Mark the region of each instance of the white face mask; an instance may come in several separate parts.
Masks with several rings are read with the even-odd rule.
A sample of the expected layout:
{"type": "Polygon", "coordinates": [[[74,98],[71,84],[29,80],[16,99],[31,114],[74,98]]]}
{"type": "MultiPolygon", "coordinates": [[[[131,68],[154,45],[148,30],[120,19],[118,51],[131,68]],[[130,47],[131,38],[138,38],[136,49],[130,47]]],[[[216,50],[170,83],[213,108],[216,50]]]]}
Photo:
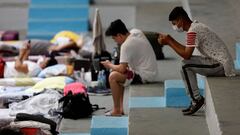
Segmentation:
{"type": "Polygon", "coordinates": [[[172,25],[173,30],[174,30],[178,32],[183,32],[184,31],[182,27],[178,28],[176,25],[172,25]]]}

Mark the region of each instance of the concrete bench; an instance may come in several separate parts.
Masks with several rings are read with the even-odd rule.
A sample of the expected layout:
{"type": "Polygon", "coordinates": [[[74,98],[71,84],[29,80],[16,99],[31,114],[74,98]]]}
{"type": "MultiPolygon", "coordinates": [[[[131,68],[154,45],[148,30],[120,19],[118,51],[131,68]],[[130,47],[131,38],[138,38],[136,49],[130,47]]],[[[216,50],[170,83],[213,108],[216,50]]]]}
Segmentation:
{"type": "Polygon", "coordinates": [[[197,114],[199,117],[188,117],[184,116],[179,108],[166,108],[164,100],[164,86],[163,82],[154,84],[132,85],[129,89],[130,93],[129,100],[129,135],[159,135],[157,134],[166,135],[186,135],[190,134],[199,135],[208,135],[208,130],[203,111],[197,114]],[[191,129],[188,128],[191,127],[191,129]]]}
{"type": "Polygon", "coordinates": [[[229,78],[225,77],[208,77],[206,83],[206,118],[209,129],[210,134],[213,135],[236,135],[240,134],[240,116],[239,118],[240,110],[240,88],[239,81],[240,83],[240,78],[238,75],[237,77],[233,77],[229,78]]]}
{"type": "Polygon", "coordinates": [[[116,117],[98,116],[94,116],[92,117],[91,126],[91,132],[90,130],[91,135],[128,135],[128,117],[116,117]]]}
{"type": "MultiPolygon", "coordinates": [[[[167,107],[185,107],[189,106],[190,100],[187,94],[186,93],[184,82],[181,80],[166,80],[164,83],[165,98],[165,102],[167,107]]],[[[198,84],[200,91],[201,95],[203,95],[204,97],[205,82],[203,77],[198,77],[198,84]]]]}
{"type": "Polygon", "coordinates": [[[155,108],[166,107],[165,102],[163,95],[163,93],[160,93],[160,89],[163,87],[163,83],[155,83],[153,84],[134,85],[131,85],[130,88],[129,104],[129,108],[155,108]]]}

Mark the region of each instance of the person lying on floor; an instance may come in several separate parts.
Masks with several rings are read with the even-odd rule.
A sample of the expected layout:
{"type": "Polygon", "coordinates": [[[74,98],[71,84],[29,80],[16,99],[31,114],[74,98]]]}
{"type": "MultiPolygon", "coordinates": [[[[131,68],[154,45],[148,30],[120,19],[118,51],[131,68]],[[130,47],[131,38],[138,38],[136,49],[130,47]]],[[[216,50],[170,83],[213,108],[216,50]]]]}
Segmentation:
{"type": "MultiPolygon", "coordinates": [[[[31,44],[30,55],[47,55],[52,52],[54,52],[54,54],[60,55],[60,53],[67,53],[71,51],[69,50],[73,50],[76,52],[81,56],[85,58],[89,58],[94,50],[94,48],[92,44],[92,40],[90,37],[86,36],[80,35],[71,31],[61,31],[55,35],[50,41],[46,40],[41,40],[35,39],[31,40],[31,44]]],[[[21,48],[21,43],[18,45],[12,45],[11,42],[3,42],[0,46],[0,54],[3,56],[16,56],[18,55],[21,48]]]]}
{"type": "Polygon", "coordinates": [[[9,61],[5,62],[1,57],[0,64],[0,78],[9,78],[16,77],[14,78],[23,77],[35,77],[39,74],[41,70],[49,66],[57,64],[57,61],[48,57],[44,57],[46,58],[42,61],[37,63],[38,62],[29,61],[28,58],[30,51],[31,46],[30,43],[25,43],[23,48],[20,49],[19,55],[16,59],[15,61],[9,61]]]}

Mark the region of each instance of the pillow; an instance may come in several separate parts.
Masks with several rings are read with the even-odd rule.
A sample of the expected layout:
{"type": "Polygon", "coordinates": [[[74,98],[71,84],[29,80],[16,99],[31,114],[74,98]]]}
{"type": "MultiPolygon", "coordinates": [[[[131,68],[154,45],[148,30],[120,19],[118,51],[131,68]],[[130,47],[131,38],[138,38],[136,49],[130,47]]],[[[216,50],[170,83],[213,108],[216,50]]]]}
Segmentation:
{"type": "Polygon", "coordinates": [[[56,64],[58,65],[54,65],[46,68],[41,71],[38,75],[38,77],[44,78],[49,77],[61,75],[67,75],[67,66],[63,64],[56,64]]]}
{"type": "Polygon", "coordinates": [[[1,78],[0,81],[0,86],[32,86],[36,84],[38,82],[44,79],[42,78],[37,78],[33,77],[35,78],[1,78]]]}
{"type": "Polygon", "coordinates": [[[41,81],[37,83],[32,87],[26,90],[26,92],[34,93],[35,92],[40,92],[44,90],[46,88],[56,88],[61,89],[63,90],[66,84],[68,84],[74,82],[74,79],[73,79],[69,77],[63,76],[59,76],[57,77],[51,77],[44,79],[41,81]]]}

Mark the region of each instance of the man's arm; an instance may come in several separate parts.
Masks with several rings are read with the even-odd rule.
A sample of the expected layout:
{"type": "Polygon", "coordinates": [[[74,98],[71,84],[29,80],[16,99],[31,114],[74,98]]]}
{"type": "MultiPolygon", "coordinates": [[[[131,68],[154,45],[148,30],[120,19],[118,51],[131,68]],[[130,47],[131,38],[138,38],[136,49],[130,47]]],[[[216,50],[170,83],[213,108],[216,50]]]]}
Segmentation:
{"type": "Polygon", "coordinates": [[[27,73],[28,73],[28,65],[23,63],[25,59],[26,60],[27,60],[30,52],[30,46],[31,48],[30,44],[30,40],[29,42],[24,44],[24,47],[20,49],[19,55],[15,62],[15,69],[20,72],[27,73]]]}
{"type": "Polygon", "coordinates": [[[75,42],[71,41],[69,43],[62,45],[51,46],[49,49],[49,51],[61,51],[61,50],[73,47],[77,47],[75,42]]]}
{"type": "Polygon", "coordinates": [[[194,50],[195,46],[191,46],[187,47],[181,44],[174,39],[169,35],[160,34],[158,40],[158,41],[160,44],[164,44],[168,45],[172,48],[173,48],[175,52],[181,56],[182,58],[186,59],[190,59],[190,57],[191,57],[194,50]]]}
{"type": "Polygon", "coordinates": [[[119,72],[123,74],[125,73],[128,67],[128,64],[126,63],[120,63],[119,65],[115,65],[111,63],[111,62],[107,60],[108,61],[104,61],[100,63],[103,64],[105,68],[112,69],[114,71],[115,71],[119,72]]]}

